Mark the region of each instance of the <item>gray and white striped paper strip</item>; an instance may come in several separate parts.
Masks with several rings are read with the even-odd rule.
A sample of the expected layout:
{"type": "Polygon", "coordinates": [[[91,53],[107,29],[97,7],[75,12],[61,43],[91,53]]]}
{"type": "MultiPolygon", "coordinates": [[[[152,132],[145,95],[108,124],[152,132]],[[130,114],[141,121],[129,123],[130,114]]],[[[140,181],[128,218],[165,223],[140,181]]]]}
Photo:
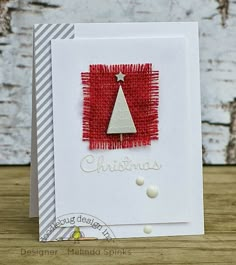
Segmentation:
{"type": "Polygon", "coordinates": [[[54,154],[53,131],[53,116],[52,93],[52,77],[51,54],[51,39],[74,39],[74,24],[40,24],[34,26],[34,65],[35,77],[36,103],[37,135],[38,175],[39,216],[39,229],[40,241],[52,241],[60,239],[68,239],[68,238],[73,230],[71,227],[65,228],[55,228],[54,225],[56,221],[55,206],[54,165],[54,154]]]}

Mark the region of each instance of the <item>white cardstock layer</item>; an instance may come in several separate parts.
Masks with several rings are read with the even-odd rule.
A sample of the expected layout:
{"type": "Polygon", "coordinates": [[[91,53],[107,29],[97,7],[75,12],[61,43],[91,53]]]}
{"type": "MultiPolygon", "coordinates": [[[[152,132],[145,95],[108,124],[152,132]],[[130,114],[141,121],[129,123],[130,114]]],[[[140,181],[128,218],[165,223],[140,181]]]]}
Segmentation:
{"type": "MultiPolygon", "coordinates": [[[[187,56],[186,54],[187,64],[186,72],[187,78],[187,89],[189,93],[189,101],[188,112],[191,118],[188,124],[190,132],[189,149],[190,147],[189,159],[186,163],[190,170],[189,177],[190,208],[193,209],[192,214],[192,218],[190,222],[180,223],[158,223],[152,224],[152,233],[147,235],[144,231],[144,227],[145,223],[141,224],[112,225],[113,236],[120,238],[123,237],[164,236],[175,235],[183,235],[204,234],[203,198],[202,175],[201,142],[200,80],[199,73],[199,53],[198,26],[196,22],[160,22],[156,23],[152,23],[80,23],[72,24],[75,30],[74,33],[75,38],[109,38],[120,37],[124,38],[137,37],[185,37],[187,46],[187,56]]],[[[35,191],[37,191],[38,168],[40,167],[40,161],[32,160],[31,163],[32,172],[31,170],[30,211],[30,216],[38,216],[38,198],[40,203],[43,198],[39,197],[35,191]]],[[[32,156],[36,153],[37,149],[36,116],[32,115],[32,156]]],[[[83,228],[83,232],[88,236],[95,236],[99,238],[105,238],[99,231],[89,226],[83,228]]],[[[69,232],[63,229],[60,233],[56,231],[55,232],[59,237],[69,232]]],[[[140,188],[145,190],[149,186],[146,182],[140,188]]],[[[44,211],[44,215],[40,214],[41,221],[48,213],[44,211]]],[[[178,154],[181,155],[182,148],[178,154]]],[[[49,26],[44,25],[46,29],[49,26]]],[[[70,228],[72,232],[74,227],[70,228]]],[[[33,80],[36,78],[33,75],[33,80]]]]}
{"type": "Polygon", "coordinates": [[[108,225],[129,224],[190,222],[192,218],[192,202],[193,204],[191,169],[191,116],[189,111],[191,103],[190,98],[190,90],[188,86],[188,69],[186,41],[184,37],[164,38],[129,38],[56,40],[52,41],[52,67],[53,101],[54,143],[56,217],[73,213],[86,213],[101,219],[108,225]],[[88,142],[82,142],[82,122],[83,100],[81,77],[81,72],[89,71],[89,64],[131,64],[152,62],[154,70],[159,70],[160,74],[159,134],[161,138],[157,141],[153,141],[150,147],[144,147],[114,150],[88,150],[88,142]],[[128,170],[120,171],[117,165],[127,163],[123,161],[145,168],[144,170],[128,170]],[[157,185],[159,195],[153,199],[149,198],[145,193],[149,185],[157,185]],[[138,187],[135,182],[139,176],[144,177],[144,185],[138,187]]]}

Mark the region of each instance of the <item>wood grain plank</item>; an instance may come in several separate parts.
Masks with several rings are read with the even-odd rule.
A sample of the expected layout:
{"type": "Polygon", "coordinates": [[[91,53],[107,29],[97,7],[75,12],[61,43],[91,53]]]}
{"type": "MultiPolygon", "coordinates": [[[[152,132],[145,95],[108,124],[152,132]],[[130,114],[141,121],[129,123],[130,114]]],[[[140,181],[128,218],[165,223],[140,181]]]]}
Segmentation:
{"type": "Polygon", "coordinates": [[[150,238],[124,239],[115,240],[107,242],[102,240],[77,242],[60,242],[38,243],[38,222],[37,218],[28,219],[29,193],[29,167],[6,167],[0,167],[0,264],[35,265],[48,263],[53,264],[102,264],[106,265],[115,264],[137,264],[144,265],[169,264],[173,265],[182,264],[194,264],[207,265],[214,264],[231,265],[236,264],[236,167],[204,167],[204,194],[205,216],[205,224],[206,234],[202,236],[185,236],[150,238]]]}

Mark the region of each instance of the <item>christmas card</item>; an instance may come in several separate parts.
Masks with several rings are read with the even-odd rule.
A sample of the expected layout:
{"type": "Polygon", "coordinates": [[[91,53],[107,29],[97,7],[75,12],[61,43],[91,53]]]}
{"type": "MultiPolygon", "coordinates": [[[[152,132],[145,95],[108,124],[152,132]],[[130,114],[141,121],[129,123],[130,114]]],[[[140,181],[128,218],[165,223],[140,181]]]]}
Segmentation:
{"type": "Polygon", "coordinates": [[[198,27],[196,23],[105,23],[103,24],[75,24],[35,25],[34,30],[33,114],[32,125],[32,148],[31,199],[30,216],[39,216],[40,241],[109,239],[117,238],[200,234],[204,233],[202,178],[199,68],[198,27]]]}

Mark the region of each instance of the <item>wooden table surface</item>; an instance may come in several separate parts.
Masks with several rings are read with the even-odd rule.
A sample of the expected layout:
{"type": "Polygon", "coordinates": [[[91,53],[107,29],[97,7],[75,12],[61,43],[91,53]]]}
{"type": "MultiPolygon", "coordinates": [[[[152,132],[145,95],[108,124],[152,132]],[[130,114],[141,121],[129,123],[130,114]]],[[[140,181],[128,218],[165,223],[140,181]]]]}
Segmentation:
{"type": "Polygon", "coordinates": [[[220,264],[224,265],[231,264],[236,264],[236,167],[204,167],[204,194],[205,216],[205,235],[201,236],[186,236],[132,239],[122,240],[116,240],[109,242],[100,240],[94,241],[38,243],[38,222],[37,218],[30,219],[28,216],[29,198],[29,167],[22,166],[12,167],[4,166],[0,168],[0,264],[4,265],[11,264],[23,265],[50,264],[99,264],[103,265],[118,264],[156,264],[220,264]]]}

